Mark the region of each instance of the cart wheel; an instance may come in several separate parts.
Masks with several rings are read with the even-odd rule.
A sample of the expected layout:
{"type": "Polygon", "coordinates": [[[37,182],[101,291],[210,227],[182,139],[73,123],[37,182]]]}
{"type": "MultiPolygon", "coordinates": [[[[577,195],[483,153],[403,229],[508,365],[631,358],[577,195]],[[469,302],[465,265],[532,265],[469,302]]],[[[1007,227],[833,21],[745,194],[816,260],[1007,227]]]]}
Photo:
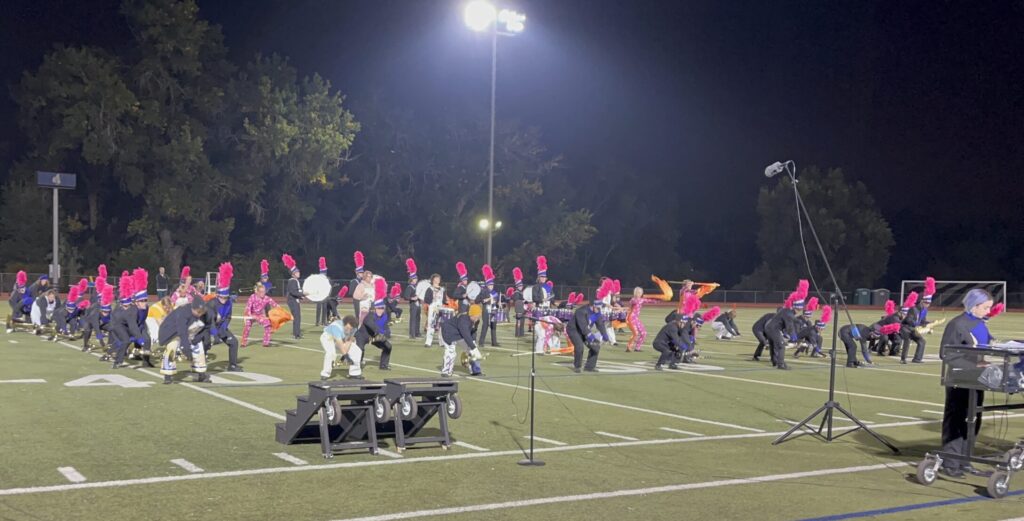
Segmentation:
{"type": "Polygon", "coordinates": [[[441,443],[441,448],[446,451],[447,451],[450,449],[450,445],[441,443]]]}
{"type": "Polygon", "coordinates": [[[1000,470],[996,470],[990,477],[988,481],[987,488],[990,497],[997,499],[1004,497],[1007,493],[1009,488],[1009,482],[1010,476],[1008,472],[1000,470]]]}
{"type": "Polygon", "coordinates": [[[416,417],[417,413],[417,404],[413,396],[409,394],[405,394],[400,397],[398,405],[399,407],[399,415],[402,420],[410,420],[416,417]]]}
{"type": "Polygon", "coordinates": [[[374,449],[370,449],[370,453],[373,455],[378,455],[380,454],[379,449],[373,448],[374,449]]]}
{"type": "Polygon", "coordinates": [[[405,447],[396,447],[396,451],[399,453],[403,453],[405,451],[405,447]]]}
{"type": "Polygon", "coordinates": [[[458,419],[462,413],[462,405],[461,400],[457,393],[451,393],[446,400],[446,412],[451,419],[458,419]]]}
{"type": "Polygon", "coordinates": [[[1007,463],[1010,470],[1016,472],[1024,470],[1024,449],[1016,448],[1009,451],[1007,455],[1007,463]]]}
{"type": "Polygon", "coordinates": [[[341,423],[342,415],[342,410],[340,405],[336,398],[333,398],[328,401],[326,405],[328,412],[328,423],[331,425],[338,425],[341,423]]]}
{"type": "Polygon", "coordinates": [[[334,457],[332,453],[328,453],[323,455],[323,457],[326,459],[333,459],[333,457],[334,457]]]}
{"type": "Polygon", "coordinates": [[[936,481],[937,475],[936,466],[936,462],[932,457],[927,457],[918,464],[917,469],[916,477],[919,483],[926,486],[932,485],[936,481]]]}
{"type": "Polygon", "coordinates": [[[385,396],[378,396],[374,402],[374,418],[377,423],[386,423],[392,419],[392,405],[385,396]]]}

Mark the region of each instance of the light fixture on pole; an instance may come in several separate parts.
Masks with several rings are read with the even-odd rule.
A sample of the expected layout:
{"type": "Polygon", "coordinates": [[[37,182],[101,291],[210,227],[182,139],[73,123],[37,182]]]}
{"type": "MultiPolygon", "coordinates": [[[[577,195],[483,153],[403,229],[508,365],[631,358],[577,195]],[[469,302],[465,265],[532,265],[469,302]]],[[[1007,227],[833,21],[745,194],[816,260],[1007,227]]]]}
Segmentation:
{"type": "MultiPolygon", "coordinates": [[[[494,168],[494,158],[496,115],[496,82],[497,60],[497,39],[499,35],[508,36],[523,32],[526,18],[524,14],[508,9],[498,10],[492,3],[482,0],[474,0],[467,4],[464,11],[464,20],[467,26],[474,31],[480,32],[490,29],[492,38],[491,95],[491,111],[489,157],[488,210],[488,223],[493,222],[494,168]]],[[[496,223],[495,227],[480,227],[487,230],[486,259],[487,264],[492,264],[492,246],[494,229],[500,227],[500,223],[496,223]]]]}

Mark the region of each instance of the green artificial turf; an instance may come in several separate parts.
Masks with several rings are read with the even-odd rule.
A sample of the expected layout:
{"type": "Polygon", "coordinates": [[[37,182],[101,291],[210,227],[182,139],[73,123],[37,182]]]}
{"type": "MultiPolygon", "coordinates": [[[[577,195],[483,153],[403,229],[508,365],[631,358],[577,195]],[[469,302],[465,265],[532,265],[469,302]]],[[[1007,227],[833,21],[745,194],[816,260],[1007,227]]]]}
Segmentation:
{"type": "MultiPolygon", "coordinates": [[[[529,430],[529,355],[529,339],[516,343],[510,325],[500,327],[501,349],[485,347],[484,378],[470,379],[457,369],[465,414],[450,423],[453,438],[486,451],[457,445],[446,451],[434,443],[409,448],[399,458],[355,452],[324,459],[317,444],[281,445],[274,440],[274,424],[318,376],[322,359],[318,328],[305,326],[305,340],[292,341],[288,325],[276,335],[271,349],[252,344],[241,351],[245,370],[281,379],[272,385],[196,384],[218,396],[182,384],[163,386],[155,370],[113,369],[77,348],[19,332],[0,336],[0,380],[44,379],[46,383],[0,383],[0,519],[274,519],[329,520],[593,494],[546,504],[512,503],[489,510],[429,515],[421,519],[797,519],[980,496],[985,478],[943,479],[927,488],[911,478],[923,453],[938,447],[943,394],[936,355],[940,331],[928,337],[929,363],[900,365],[897,358],[876,359],[875,369],[837,369],[837,400],[903,450],[897,457],[864,433],[855,433],[830,444],[805,436],[774,447],[770,442],[789,426],[782,420],[800,420],[827,400],[828,363],[820,358],[790,359],[791,371],[773,370],[767,362],[752,362],[751,324],[766,310],[741,308],[737,319],[744,337],[716,342],[709,326],[700,334],[701,366],[681,371],[653,371],[656,352],[624,353],[627,331],[619,335],[620,345],[601,348],[601,374],[572,374],[566,356],[537,357],[536,435],[565,445],[537,442],[542,468],[518,467],[529,430]],[[132,389],[109,385],[73,387],[64,384],[86,376],[114,374],[153,384],[132,389]],[[789,478],[783,474],[877,465],[902,462],[907,466],[789,478]],[[72,467],[86,478],[82,486],[72,485],[56,468],[72,467]],[[170,462],[182,458],[204,470],[194,474],[170,462]],[[283,452],[310,463],[298,467],[273,455],[283,452]],[[764,483],[729,481],[774,475],[764,483]],[[665,491],[643,489],[687,484],[692,487],[665,491]],[[271,414],[241,406],[237,400],[271,414]],[[137,481],[167,477],[169,481],[137,481]]],[[[945,519],[1000,520],[1024,515],[1024,495],[888,514],[887,519],[945,519]]],[[[437,375],[442,351],[406,339],[404,323],[395,326],[393,372],[383,373],[368,363],[366,378],[437,375]]],[[[1024,416],[986,420],[979,447],[985,452],[1005,450],[1024,434],[1024,416]]],[[[1024,338],[1024,315],[1010,313],[989,324],[997,338],[1024,338]]],[[[665,309],[650,308],[643,313],[651,341],[661,324],[665,309]]],[[[219,344],[210,372],[217,375],[226,365],[226,349],[219,344]]],[[[879,312],[853,312],[856,321],[870,323],[879,312]]],[[[1022,491],[1024,476],[1011,481],[1011,491],[1022,491]]],[[[1008,396],[990,394],[989,403],[1004,402],[1008,396]]],[[[387,439],[384,447],[394,454],[394,440],[387,439]]],[[[302,313],[312,323],[313,307],[302,313]]],[[[837,429],[852,423],[837,419],[837,429]]]]}

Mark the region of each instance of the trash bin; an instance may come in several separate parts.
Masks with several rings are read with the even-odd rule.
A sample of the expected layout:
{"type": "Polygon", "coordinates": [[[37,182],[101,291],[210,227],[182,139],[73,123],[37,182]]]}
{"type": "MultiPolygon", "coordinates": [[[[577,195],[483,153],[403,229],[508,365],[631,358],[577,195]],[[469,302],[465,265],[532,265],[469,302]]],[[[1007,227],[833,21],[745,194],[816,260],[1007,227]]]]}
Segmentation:
{"type": "Polygon", "coordinates": [[[876,289],[872,291],[871,305],[876,306],[884,306],[885,302],[890,299],[890,291],[886,289],[876,289]]]}
{"type": "Polygon", "coordinates": [[[866,306],[871,304],[871,293],[870,289],[864,288],[859,288],[855,290],[854,300],[853,304],[866,306]]]}

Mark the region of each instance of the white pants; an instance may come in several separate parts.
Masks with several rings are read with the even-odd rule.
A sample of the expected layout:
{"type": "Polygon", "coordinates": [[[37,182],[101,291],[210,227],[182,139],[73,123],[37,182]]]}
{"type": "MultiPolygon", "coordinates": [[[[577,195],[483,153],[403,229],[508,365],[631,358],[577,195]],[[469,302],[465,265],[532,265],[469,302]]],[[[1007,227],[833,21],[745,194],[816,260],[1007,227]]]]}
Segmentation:
{"type": "MultiPolygon", "coordinates": [[[[470,350],[468,344],[465,340],[459,340],[450,344],[444,342],[442,337],[441,344],[444,349],[442,368],[442,375],[450,375],[452,374],[456,357],[457,347],[460,348],[470,355],[470,360],[476,362],[482,358],[482,356],[478,349],[474,349],[470,350]]],[[[474,372],[479,369],[478,365],[474,368],[474,372]]]]}
{"type": "MultiPolygon", "coordinates": [[[[326,333],[320,336],[321,345],[324,350],[324,358],[321,376],[329,378],[333,371],[333,364],[339,355],[334,338],[326,333]]],[[[361,375],[361,366],[362,350],[353,342],[349,350],[348,355],[352,362],[348,370],[348,376],[357,376],[361,375]]]]}
{"type": "MultiPolygon", "coordinates": [[[[176,337],[167,344],[165,348],[165,353],[161,363],[161,368],[160,373],[163,375],[175,375],[177,372],[176,358],[177,352],[181,344],[180,339],[176,337]]],[[[205,350],[202,342],[191,345],[190,349],[192,356],[192,363],[191,368],[193,372],[200,373],[204,373],[207,371],[205,350]]]]}
{"type": "Polygon", "coordinates": [[[541,354],[550,350],[557,350],[561,348],[561,343],[560,334],[554,330],[554,325],[542,320],[535,323],[535,346],[534,344],[535,353],[541,354]]]}
{"type": "Polygon", "coordinates": [[[610,321],[606,325],[606,333],[608,337],[611,344],[617,344],[617,342],[615,334],[615,330],[610,321]]]}
{"type": "Polygon", "coordinates": [[[727,339],[732,338],[733,335],[727,331],[725,324],[716,321],[711,323],[716,339],[727,339]]]}
{"type": "Polygon", "coordinates": [[[433,326],[439,312],[440,306],[436,304],[432,304],[428,306],[427,329],[425,341],[425,346],[432,346],[435,330],[433,326]]]}

